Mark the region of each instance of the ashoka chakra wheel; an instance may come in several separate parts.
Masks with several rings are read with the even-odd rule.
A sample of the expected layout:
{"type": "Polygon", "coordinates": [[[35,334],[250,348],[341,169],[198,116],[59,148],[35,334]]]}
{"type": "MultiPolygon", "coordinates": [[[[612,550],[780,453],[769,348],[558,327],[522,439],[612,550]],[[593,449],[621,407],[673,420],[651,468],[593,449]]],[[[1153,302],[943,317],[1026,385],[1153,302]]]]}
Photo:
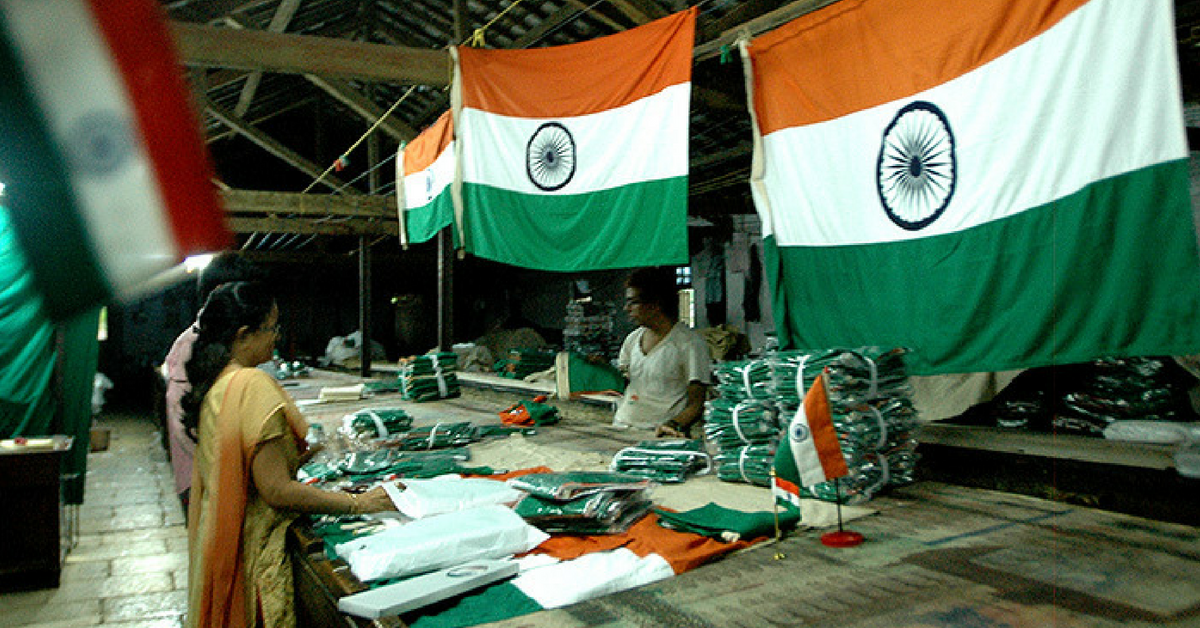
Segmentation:
{"type": "Polygon", "coordinates": [[[877,162],[877,186],[880,199],[885,211],[891,220],[903,229],[914,231],[928,226],[944,212],[954,193],[956,182],[956,161],[954,136],[944,113],[934,104],[924,101],[915,101],[903,107],[885,130],[877,162]]]}
{"type": "Polygon", "coordinates": [[[555,191],[565,186],[574,175],[576,167],[576,148],[572,135],[561,123],[549,122],[541,125],[529,139],[526,152],[526,164],[527,174],[531,182],[540,189],[546,191],[555,191]]]}

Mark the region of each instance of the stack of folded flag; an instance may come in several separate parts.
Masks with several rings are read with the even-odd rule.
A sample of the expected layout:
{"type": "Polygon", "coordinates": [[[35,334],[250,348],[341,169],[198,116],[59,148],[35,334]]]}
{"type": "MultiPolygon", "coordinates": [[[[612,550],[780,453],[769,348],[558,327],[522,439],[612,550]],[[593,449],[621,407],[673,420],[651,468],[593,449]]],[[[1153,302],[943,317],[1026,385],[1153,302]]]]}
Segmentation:
{"type": "Polygon", "coordinates": [[[440,352],[440,353],[415,356],[401,360],[399,379],[401,383],[401,392],[404,399],[419,402],[457,397],[461,395],[457,375],[457,355],[453,352],[440,352]]]}
{"type": "Polygon", "coordinates": [[[649,492],[656,484],[644,478],[613,472],[565,472],[523,475],[507,481],[510,486],[528,494],[516,505],[515,512],[532,525],[548,533],[579,535],[614,534],[622,533],[648,513],[651,507],[649,492]]]}
{"type": "Polygon", "coordinates": [[[714,369],[717,377],[719,397],[705,403],[705,438],[717,452],[715,456],[717,477],[723,481],[744,482],[762,486],[769,486],[770,472],[780,432],[771,366],[767,359],[719,362],[714,369]]]}
{"type": "Polygon", "coordinates": [[[636,445],[619,450],[614,456],[610,468],[614,472],[641,477],[664,483],[679,483],[687,479],[690,475],[708,473],[712,467],[711,457],[705,450],[703,441],[688,439],[643,440],[636,445]]]}

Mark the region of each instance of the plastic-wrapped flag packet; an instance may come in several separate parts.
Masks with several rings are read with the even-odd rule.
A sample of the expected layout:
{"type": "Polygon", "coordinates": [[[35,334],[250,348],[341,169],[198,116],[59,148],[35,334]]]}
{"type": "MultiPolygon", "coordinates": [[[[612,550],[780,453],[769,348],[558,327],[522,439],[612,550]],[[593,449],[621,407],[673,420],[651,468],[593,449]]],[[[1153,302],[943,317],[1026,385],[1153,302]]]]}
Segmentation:
{"type": "Polygon", "coordinates": [[[652,506],[644,491],[604,491],[565,502],[545,499],[532,495],[527,495],[515,506],[515,511],[529,523],[548,533],[586,535],[597,534],[616,534],[626,531],[630,525],[646,514],[652,506]]]}
{"type": "Polygon", "coordinates": [[[478,428],[469,422],[458,422],[454,423],[438,423],[431,427],[416,428],[388,440],[388,445],[404,450],[415,451],[465,445],[480,439],[478,428]]]}
{"type": "Polygon", "coordinates": [[[708,473],[712,467],[712,461],[704,446],[703,441],[687,439],[643,440],[636,445],[619,450],[613,458],[609,469],[615,472],[642,477],[663,483],[677,483],[685,481],[690,475],[708,473]]]}
{"type": "Polygon", "coordinates": [[[508,480],[509,485],[513,487],[544,499],[566,501],[605,491],[644,491],[654,487],[655,483],[644,478],[620,473],[600,471],[575,471],[571,472],[527,474],[508,480]]]}

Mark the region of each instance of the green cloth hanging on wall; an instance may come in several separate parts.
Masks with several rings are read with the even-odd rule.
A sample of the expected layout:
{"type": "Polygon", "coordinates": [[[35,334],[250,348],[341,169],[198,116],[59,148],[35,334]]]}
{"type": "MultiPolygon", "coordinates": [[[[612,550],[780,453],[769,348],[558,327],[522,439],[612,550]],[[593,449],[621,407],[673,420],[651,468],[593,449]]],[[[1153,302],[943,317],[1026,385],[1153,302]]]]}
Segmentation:
{"type": "Polygon", "coordinates": [[[54,347],[54,328],[43,310],[42,299],[34,284],[27,260],[17,240],[6,209],[0,206],[0,438],[19,436],[41,436],[51,433],[54,416],[54,396],[49,394],[55,362],[54,347]]]}

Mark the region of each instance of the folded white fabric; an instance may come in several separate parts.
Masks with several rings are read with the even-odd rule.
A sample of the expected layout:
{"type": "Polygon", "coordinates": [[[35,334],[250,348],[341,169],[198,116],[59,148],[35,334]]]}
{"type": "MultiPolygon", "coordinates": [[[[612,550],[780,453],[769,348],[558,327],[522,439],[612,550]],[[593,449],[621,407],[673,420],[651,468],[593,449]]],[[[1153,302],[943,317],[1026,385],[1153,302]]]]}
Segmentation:
{"type": "Polygon", "coordinates": [[[1194,422],[1178,422],[1147,420],[1119,420],[1110,424],[1104,429],[1103,434],[1106,439],[1124,441],[1160,444],[1170,444],[1194,442],[1200,442],[1200,423],[1194,422]]]}
{"type": "Polygon", "coordinates": [[[348,563],[355,576],[364,581],[406,576],[449,567],[473,560],[502,558],[530,550],[549,538],[547,534],[528,524],[510,509],[502,506],[485,506],[421,519],[365,537],[358,538],[336,546],[336,554],[348,563]]]}
{"type": "Polygon", "coordinates": [[[556,608],[633,588],[672,577],[675,573],[668,562],[656,553],[641,558],[626,548],[619,548],[614,550],[591,553],[575,559],[522,571],[512,582],[524,593],[546,609],[556,608]]]}
{"type": "Polygon", "coordinates": [[[491,505],[509,505],[518,501],[525,493],[509,486],[504,482],[479,478],[461,478],[457,476],[443,476],[437,479],[413,479],[404,481],[406,488],[402,491],[395,488],[395,483],[385,484],[385,489],[400,512],[415,519],[491,505]]]}

